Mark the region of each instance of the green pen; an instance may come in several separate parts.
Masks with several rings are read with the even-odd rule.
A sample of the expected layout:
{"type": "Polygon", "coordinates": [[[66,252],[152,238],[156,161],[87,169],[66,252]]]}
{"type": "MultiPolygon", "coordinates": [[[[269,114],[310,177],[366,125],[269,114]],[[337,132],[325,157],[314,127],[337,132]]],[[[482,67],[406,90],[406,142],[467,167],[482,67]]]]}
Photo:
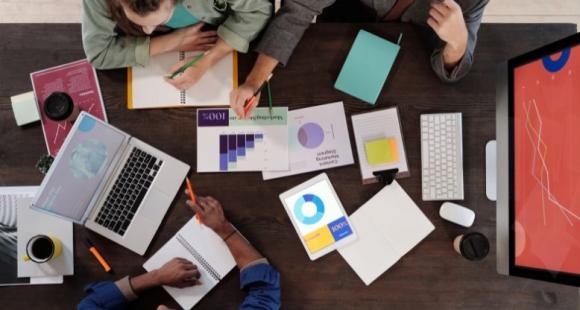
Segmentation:
{"type": "Polygon", "coordinates": [[[270,116],[272,115],[272,111],[273,107],[272,106],[272,97],[270,85],[270,80],[268,80],[267,83],[268,96],[269,104],[269,112],[270,116]]]}
{"type": "Polygon", "coordinates": [[[205,52],[199,54],[181,67],[169,76],[170,79],[172,79],[176,77],[177,75],[181,74],[196,63],[204,56],[209,52],[205,52]]]}

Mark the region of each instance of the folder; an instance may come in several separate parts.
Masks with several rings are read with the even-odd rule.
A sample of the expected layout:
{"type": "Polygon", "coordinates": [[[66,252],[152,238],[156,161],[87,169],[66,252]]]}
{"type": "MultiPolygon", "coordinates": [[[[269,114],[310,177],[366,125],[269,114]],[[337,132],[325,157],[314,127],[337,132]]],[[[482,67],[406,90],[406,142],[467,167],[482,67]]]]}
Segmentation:
{"type": "Polygon", "coordinates": [[[390,42],[380,37],[363,30],[360,30],[335,83],[335,88],[370,104],[375,104],[388,75],[400,49],[399,45],[390,42]]]}

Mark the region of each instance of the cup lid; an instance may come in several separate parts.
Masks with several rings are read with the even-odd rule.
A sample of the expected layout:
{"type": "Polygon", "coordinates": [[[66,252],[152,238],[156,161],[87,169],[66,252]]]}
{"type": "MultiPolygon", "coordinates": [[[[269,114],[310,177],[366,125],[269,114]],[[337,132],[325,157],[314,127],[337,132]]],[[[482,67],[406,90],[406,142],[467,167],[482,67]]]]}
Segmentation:
{"type": "Polygon", "coordinates": [[[480,260],[487,256],[489,252],[490,248],[489,242],[487,238],[482,234],[477,232],[473,232],[467,234],[462,238],[460,246],[460,251],[464,257],[470,260],[480,260]]]}
{"type": "Polygon", "coordinates": [[[74,109],[74,103],[71,97],[67,93],[63,92],[54,92],[45,99],[44,104],[44,110],[47,117],[53,120],[57,121],[61,121],[66,119],[73,113],[74,109]]]}

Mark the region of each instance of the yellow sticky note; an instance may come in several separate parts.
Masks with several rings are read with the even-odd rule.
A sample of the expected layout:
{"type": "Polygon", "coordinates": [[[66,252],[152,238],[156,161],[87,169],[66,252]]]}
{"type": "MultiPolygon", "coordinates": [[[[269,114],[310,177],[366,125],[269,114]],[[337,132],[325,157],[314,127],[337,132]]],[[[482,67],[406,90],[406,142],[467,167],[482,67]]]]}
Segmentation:
{"type": "Polygon", "coordinates": [[[380,139],[372,140],[365,143],[365,150],[367,161],[370,165],[377,165],[393,163],[398,162],[399,159],[398,154],[398,150],[397,143],[395,138],[382,138],[380,139]]]}
{"type": "Polygon", "coordinates": [[[306,243],[307,247],[310,251],[310,252],[314,253],[334,243],[334,239],[330,231],[327,226],[325,226],[304,236],[304,239],[306,243]]]}

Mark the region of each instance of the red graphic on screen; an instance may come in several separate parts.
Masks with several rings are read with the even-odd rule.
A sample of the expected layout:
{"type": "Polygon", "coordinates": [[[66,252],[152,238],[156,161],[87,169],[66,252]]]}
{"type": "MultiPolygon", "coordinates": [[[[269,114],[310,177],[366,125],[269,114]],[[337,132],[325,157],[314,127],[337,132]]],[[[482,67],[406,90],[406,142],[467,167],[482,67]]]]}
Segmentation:
{"type": "Polygon", "coordinates": [[[516,265],[579,274],[580,270],[580,47],[576,46],[525,65],[515,69],[514,76],[515,196],[515,261],[516,265]]]}

